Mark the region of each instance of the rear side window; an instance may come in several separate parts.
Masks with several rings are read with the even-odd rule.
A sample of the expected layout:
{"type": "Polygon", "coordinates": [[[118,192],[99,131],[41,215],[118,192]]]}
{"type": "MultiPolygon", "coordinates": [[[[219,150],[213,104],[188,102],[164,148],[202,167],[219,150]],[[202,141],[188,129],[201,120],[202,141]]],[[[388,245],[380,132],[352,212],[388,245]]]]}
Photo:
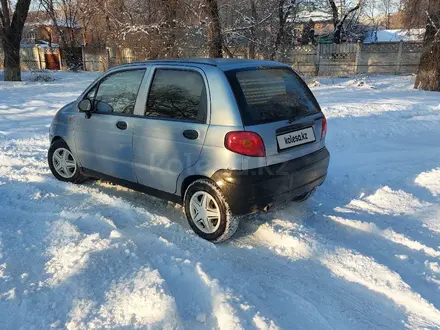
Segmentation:
{"type": "Polygon", "coordinates": [[[155,73],[153,81],[149,93],[146,106],[145,116],[178,120],[202,122],[206,122],[207,104],[207,97],[205,85],[202,77],[198,72],[192,71],[169,69],[158,69],[155,73]]]}
{"type": "Polygon", "coordinates": [[[319,112],[320,109],[313,95],[301,78],[291,70],[287,68],[254,68],[250,69],[242,69],[227,71],[225,73],[230,83],[239,106],[243,123],[245,126],[260,124],[305,116],[319,112]]]}
{"type": "Polygon", "coordinates": [[[100,113],[133,114],[138,93],[139,88],[146,70],[130,70],[128,71],[117,72],[105,78],[99,84],[98,89],[94,88],[92,90],[87,96],[87,98],[91,99],[94,103],[95,110],[100,113]]]}

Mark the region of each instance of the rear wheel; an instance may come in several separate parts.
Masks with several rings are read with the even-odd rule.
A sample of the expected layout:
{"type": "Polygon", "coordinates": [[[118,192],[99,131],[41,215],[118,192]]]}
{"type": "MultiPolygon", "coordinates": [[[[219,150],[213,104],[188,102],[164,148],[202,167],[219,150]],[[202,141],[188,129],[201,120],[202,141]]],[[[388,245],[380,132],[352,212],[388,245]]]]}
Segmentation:
{"type": "Polygon", "coordinates": [[[50,147],[48,153],[48,162],[52,173],[58,180],[66,182],[78,183],[83,182],[86,178],[80,173],[79,165],[76,160],[73,154],[66,143],[62,140],[56,140],[50,147]]]}
{"type": "Polygon", "coordinates": [[[200,179],[191,184],[185,192],[184,201],[184,205],[186,216],[191,227],[199,236],[207,240],[218,243],[229,239],[236,231],[240,220],[236,217],[232,216],[228,205],[222,193],[215,183],[207,179],[200,179]]]}

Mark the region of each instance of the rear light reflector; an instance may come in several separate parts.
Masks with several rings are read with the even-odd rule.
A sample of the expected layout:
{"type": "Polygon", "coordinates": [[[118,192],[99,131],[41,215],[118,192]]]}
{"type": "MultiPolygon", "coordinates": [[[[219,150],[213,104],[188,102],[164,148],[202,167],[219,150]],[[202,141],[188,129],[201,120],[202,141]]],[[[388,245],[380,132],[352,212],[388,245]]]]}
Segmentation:
{"type": "Polygon", "coordinates": [[[325,116],[323,114],[322,123],[321,136],[321,140],[325,138],[327,131],[327,120],[325,116]]]}
{"type": "Polygon", "coordinates": [[[225,147],[229,150],[236,153],[248,156],[255,157],[265,157],[265,148],[264,143],[262,139],[258,134],[254,132],[242,131],[234,131],[226,134],[225,141],[225,147]]]}

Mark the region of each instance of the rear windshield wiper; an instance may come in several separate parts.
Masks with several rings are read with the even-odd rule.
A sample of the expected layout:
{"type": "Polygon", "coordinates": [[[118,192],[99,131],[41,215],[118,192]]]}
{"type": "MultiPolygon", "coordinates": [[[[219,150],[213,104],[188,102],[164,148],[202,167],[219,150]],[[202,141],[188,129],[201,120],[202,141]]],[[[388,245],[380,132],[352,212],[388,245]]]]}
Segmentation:
{"type": "Polygon", "coordinates": [[[288,123],[290,124],[295,121],[301,119],[310,115],[311,114],[301,114],[303,115],[299,115],[291,117],[288,119],[288,123]]]}

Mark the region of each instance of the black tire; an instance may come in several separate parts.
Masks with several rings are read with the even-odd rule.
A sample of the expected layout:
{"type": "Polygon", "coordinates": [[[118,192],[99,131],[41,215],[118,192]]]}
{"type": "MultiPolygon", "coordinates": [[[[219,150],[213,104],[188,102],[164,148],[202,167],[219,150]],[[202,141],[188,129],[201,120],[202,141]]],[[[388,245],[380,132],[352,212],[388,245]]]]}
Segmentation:
{"type": "Polygon", "coordinates": [[[312,196],[316,189],[312,189],[312,190],[303,194],[292,199],[293,202],[299,203],[303,202],[307,200],[312,196]]]}
{"type": "Polygon", "coordinates": [[[55,169],[53,162],[53,155],[55,151],[61,148],[67,149],[73,156],[73,154],[68,146],[65,141],[60,139],[53,142],[48,151],[48,163],[51,171],[54,176],[59,180],[64,182],[79,183],[83,182],[87,179],[80,171],[80,166],[74,157],[73,159],[76,165],[75,171],[72,177],[66,178],[60,175],[55,169]]]}
{"type": "Polygon", "coordinates": [[[227,240],[234,235],[237,230],[239,223],[239,219],[232,215],[228,204],[224,196],[215,183],[208,179],[199,179],[192,183],[187,189],[185,193],[183,202],[186,216],[189,224],[196,234],[207,240],[215,243],[219,243],[227,240]],[[191,199],[194,194],[201,191],[209,193],[215,200],[218,206],[220,213],[220,223],[219,227],[215,232],[208,234],[200,230],[194,222],[191,215],[190,204],[191,199]]]}

